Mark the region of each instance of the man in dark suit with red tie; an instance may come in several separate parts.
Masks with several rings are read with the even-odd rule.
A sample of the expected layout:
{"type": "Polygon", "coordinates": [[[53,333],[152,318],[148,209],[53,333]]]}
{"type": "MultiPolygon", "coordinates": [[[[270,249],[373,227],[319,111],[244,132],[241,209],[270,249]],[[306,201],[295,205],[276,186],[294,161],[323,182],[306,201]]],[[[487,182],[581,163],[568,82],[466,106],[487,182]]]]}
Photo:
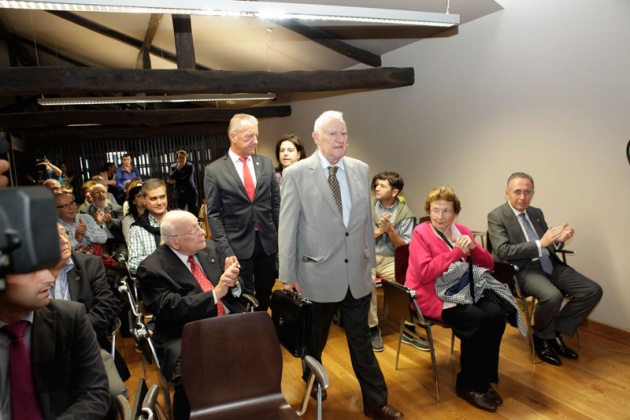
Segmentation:
{"type": "Polygon", "coordinates": [[[206,167],[204,181],[208,219],[213,239],[222,253],[227,256],[236,256],[241,266],[241,276],[245,282],[245,293],[254,293],[259,302],[258,310],[266,311],[276,276],[275,263],[278,246],[277,237],[280,207],[280,191],[275,175],[273,163],[269,158],[255,155],[256,147],[258,143],[258,123],[255,117],[245,114],[237,114],[232,118],[228,130],[231,146],[227,155],[216,160],[206,167]]]}
{"type": "Polygon", "coordinates": [[[0,295],[0,418],[5,419],[51,419],[62,418],[101,419],[106,415],[111,404],[107,378],[96,336],[86,314],[85,306],[80,303],[50,299],[50,287],[56,279],[45,269],[30,273],[6,275],[6,289],[0,295]]]}
{"type": "Polygon", "coordinates": [[[155,323],[153,336],[162,365],[163,372],[166,378],[172,378],[175,386],[174,409],[175,419],[188,418],[190,410],[181,382],[180,372],[181,338],[184,325],[189,322],[226,314],[244,312],[245,308],[239,301],[242,289],[239,279],[239,270],[238,261],[233,257],[222,257],[213,242],[204,240],[204,231],[199,225],[196,217],[187,211],[175,210],[166,214],[159,225],[163,243],[141,263],[137,270],[144,303],[153,314],[155,323]]]}

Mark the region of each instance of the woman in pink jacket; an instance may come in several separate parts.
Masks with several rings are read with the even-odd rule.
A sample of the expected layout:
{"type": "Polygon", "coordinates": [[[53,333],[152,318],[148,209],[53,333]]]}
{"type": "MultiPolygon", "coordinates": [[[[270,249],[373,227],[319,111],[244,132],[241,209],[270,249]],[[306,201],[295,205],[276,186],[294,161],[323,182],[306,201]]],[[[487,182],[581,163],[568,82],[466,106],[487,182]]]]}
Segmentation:
{"type": "Polygon", "coordinates": [[[482,296],[475,304],[458,304],[441,300],[436,293],[435,286],[436,280],[446,272],[452,263],[465,262],[467,254],[471,255],[473,263],[477,266],[493,270],[494,263],[492,255],[475,241],[469,228],[453,222],[461,209],[461,203],[451,188],[441,186],[433,189],[427,196],[424,208],[430,218],[430,222],[422,223],[415,228],[409,249],[409,262],[405,285],[417,291],[417,302],[424,316],[448,323],[457,337],[461,340],[460,372],[457,377],[456,386],[456,394],[478,408],[493,412],[503,402],[501,397],[490,385],[498,382],[499,349],[505,326],[505,315],[497,304],[482,296]]]}

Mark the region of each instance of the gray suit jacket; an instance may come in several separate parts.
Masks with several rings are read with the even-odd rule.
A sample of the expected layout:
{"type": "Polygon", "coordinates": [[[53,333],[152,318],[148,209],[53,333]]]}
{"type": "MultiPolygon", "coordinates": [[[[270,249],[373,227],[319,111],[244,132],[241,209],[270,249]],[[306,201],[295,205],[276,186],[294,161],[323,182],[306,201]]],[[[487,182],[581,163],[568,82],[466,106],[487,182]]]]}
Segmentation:
{"type": "Polygon", "coordinates": [[[316,152],[310,157],[298,162],[286,169],[283,175],[282,200],[280,215],[279,244],[280,280],[284,282],[299,282],[304,298],[319,302],[338,302],[343,300],[349,288],[354,298],[364,297],[372,291],[371,268],[375,266],[374,241],[372,228],[368,166],[359,160],[347,157],[343,159],[350,191],[352,207],[348,227],[344,225],[316,152]]]}
{"type": "MultiPolygon", "coordinates": [[[[540,257],[537,245],[533,241],[529,242],[522,230],[519,221],[508,203],[506,202],[488,214],[488,232],[490,241],[492,245],[492,251],[493,255],[502,260],[511,262],[522,269],[531,263],[532,259],[540,257]]],[[[530,206],[525,210],[528,216],[539,237],[542,237],[548,229],[543,213],[540,209],[530,206]]],[[[555,263],[560,263],[559,259],[555,255],[556,250],[553,245],[548,248],[551,260],[555,263]]]]}
{"type": "Polygon", "coordinates": [[[278,236],[277,232],[280,207],[280,191],[272,161],[268,158],[256,155],[252,155],[255,170],[256,186],[253,204],[249,199],[243,184],[230,157],[227,154],[213,162],[205,168],[204,183],[208,218],[213,240],[217,243],[220,253],[225,256],[235,256],[239,259],[250,259],[253,253],[255,241],[255,229],[253,225],[258,224],[258,232],[264,250],[267,255],[272,255],[276,253],[278,236]]]}

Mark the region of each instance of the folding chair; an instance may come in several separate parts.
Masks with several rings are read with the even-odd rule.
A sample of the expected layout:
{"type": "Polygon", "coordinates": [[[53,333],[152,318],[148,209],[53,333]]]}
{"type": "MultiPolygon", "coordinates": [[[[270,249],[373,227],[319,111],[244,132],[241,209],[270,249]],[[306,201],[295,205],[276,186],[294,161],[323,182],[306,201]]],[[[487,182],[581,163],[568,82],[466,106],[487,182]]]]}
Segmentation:
{"type": "MultiPolygon", "coordinates": [[[[446,323],[436,320],[424,317],[416,301],[416,291],[394,282],[387,280],[383,280],[382,285],[384,293],[384,304],[387,316],[391,315],[401,320],[400,321],[399,335],[395,366],[397,371],[402,339],[403,331],[420,338],[415,332],[405,328],[405,321],[425,330],[430,350],[436,390],[436,399],[439,403],[439,390],[438,373],[434,343],[431,327],[434,325],[438,325],[444,328],[450,328],[446,323]]],[[[452,334],[451,341],[451,352],[452,352],[454,337],[452,334]]]]}

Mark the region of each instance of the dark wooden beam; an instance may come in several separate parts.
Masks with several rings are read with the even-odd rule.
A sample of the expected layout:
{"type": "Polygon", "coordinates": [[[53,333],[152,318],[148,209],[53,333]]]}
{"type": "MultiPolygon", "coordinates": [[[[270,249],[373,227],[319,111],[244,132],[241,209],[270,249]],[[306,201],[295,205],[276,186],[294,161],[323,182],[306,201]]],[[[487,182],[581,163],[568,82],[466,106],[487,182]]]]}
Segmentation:
{"type": "Polygon", "coordinates": [[[380,67],[382,64],[381,57],[366,50],[360,49],[342,41],[338,38],[317,28],[302,24],[295,20],[285,20],[287,21],[278,20],[273,23],[293,31],[317,43],[338,53],[346,56],[358,62],[374,67],[380,67]]]}
{"type": "Polygon", "coordinates": [[[136,68],[141,69],[151,69],[151,64],[149,51],[152,45],[153,41],[161,22],[164,14],[152,14],[150,18],[145,37],[139,52],[136,65],[136,68]]]}
{"type": "MultiPolygon", "coordinates": [[[[52,48],[44,44],[39,41],[36,43],[33,41],[16,34],[15,33],[14,38],[23,44],[27,45],[35,49],[46,53],[61,60],[78,67],[91,67],[90,64],[70,57],[61,52],[57,49],[52,48]]],[[[33,64],[34,67],[37,64],[33,64]]]]}
{"type": "Polygon", "coordinates": [[[0,67],[0,95],[31,94],[62,94],[68,96],[73,94],[122,92],[127,93],[217,93],[227,94],[240,92],[257,93],[315,92],[360,89],[385,89],[414,85],[414,68],[381,68],[339,71],[294,71],[285,73],[228,71],[169,70],[112,69],[47,67],[17,68],[0,67]]]}
{"type": "Polygon", "coordinates": [[[18,42],[19,40],[14,34],[10,33],[2,21],[0,19],[0,37],[5,40],[8,48],[9,58],[11,66],[18,67],[19,65],[30,66],[35,66],[37,61],[27,52],[23,45],[18,42]]]}
{"type": "Polygon", "coordinates": [[[195,69],[195,57],[191,19],[190,15],[174,14],[172,17],[176,52],[177,56],[177,69],[195,69]]]}
{"type": "MultiPolygon", "coordinates": [[[[144,42],[115,30],[75,14],[69,12],[59,11],[47,11],[50,13],[63,19],[67,20],[85,28],[118,41],[132,46],[141,49],[144,42]]],[[[175,63],[177,62],[177,58],[175,54],[152,45],[148,48],[150,52],[168,61],[175,63]]],[[[209,70],[209,68],[196,63],[196,68],[202,70],[209,70]]]]}
{"type": "Polygon", "coordinates": [[[223,122],[228,122],[235,113],[247,113],[258,118],[283,117],[291,116],[291,105],[279,105],[236,109],[230,108],[180,109],[173,110],[121,111],[45,111],[4,114],[0,114],[0,128],[6,131],[20,129],[62,127],[72,124],[89,124],[116,125],[155,126],[160,125],[223,122]]]}

